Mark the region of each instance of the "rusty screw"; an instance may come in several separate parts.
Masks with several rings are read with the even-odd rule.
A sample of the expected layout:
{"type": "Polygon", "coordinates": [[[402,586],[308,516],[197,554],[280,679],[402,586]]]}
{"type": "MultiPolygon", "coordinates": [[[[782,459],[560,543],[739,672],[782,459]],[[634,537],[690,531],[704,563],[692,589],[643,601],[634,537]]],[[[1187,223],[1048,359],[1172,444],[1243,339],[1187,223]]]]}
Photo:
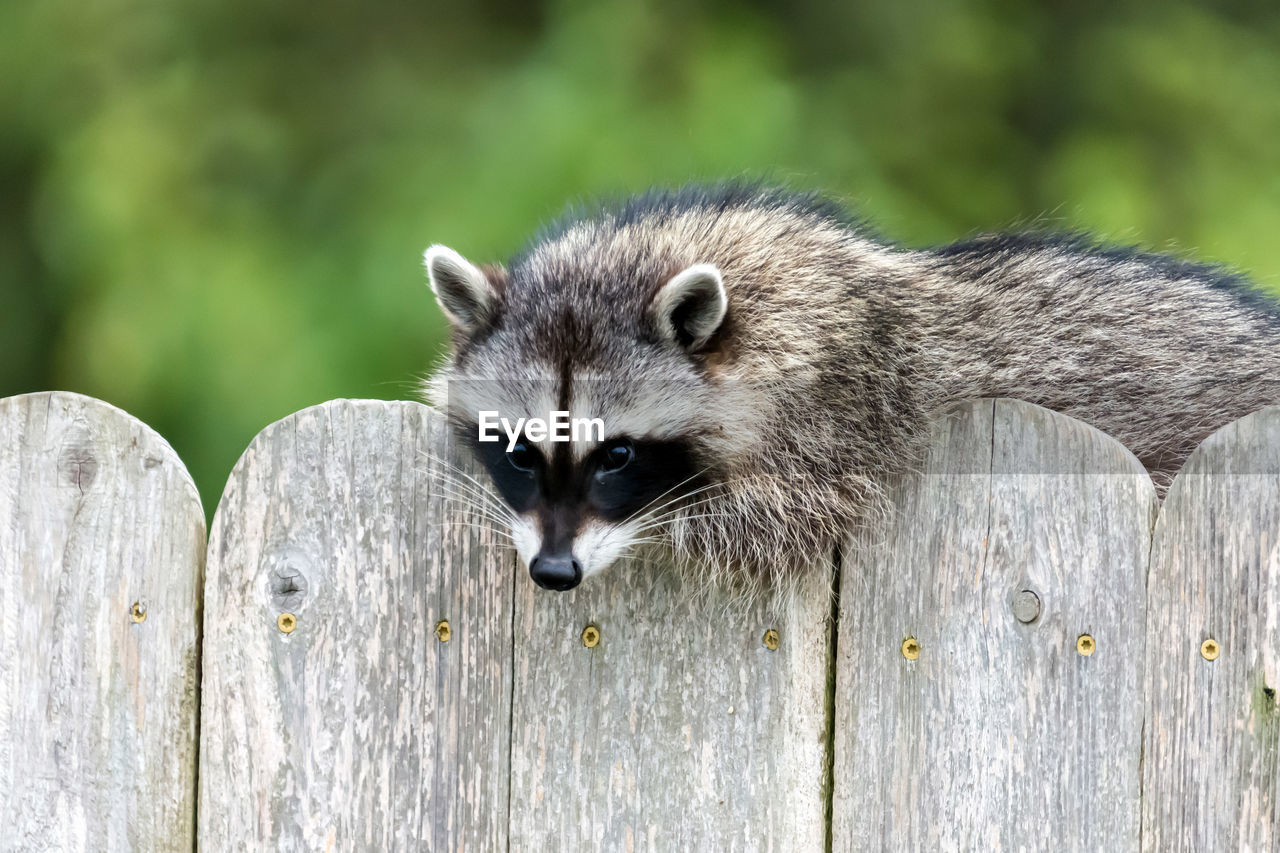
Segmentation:
{"type": "Polygon", "coordinates": [[[766,648],[772,651],[776,651],[779,647],[780,643],[780,637],[776,629],[767,629],[763,636],[762,641],[766,648]]]}
{"type": "Polygon", "coordinates": [[[1094,652],[1096,648],[1096,643],[1093,637],[1088,634],[1081,634],[1077,639],[1076,647],[1079,654],[1083,656],[1091,656],[1094,652]]]}
{"type": "Polygon", "coordinates": [[[1216,640],[1209,638],[1202,643],[1200,650],[1202,657],[1207,661],[1214,661],[1220,656],[1220,647],[1216,640]]]}
{"type": "Polygon", "coordinates": [[[917,660],[920,655],[920,644],[915,638],[909,636],[901,643],[901,654],[908,660],[917,660]]]}
{"type": "Polygon", "coordinates": [[[147,617],[147,610],[144,604],[139,601],[133,603],[130,610],[131,619],[135,623],[141,623],[145,621],[147,617]]]}
{"type": "Polygon", "coordinates": [[[295,614],[284,612],[278,615],[277,626],[282,633],[288,634],[293,632],[297,625],[297,620],[295,614]]]}
{"type": "Polygon", "coordinates": [[[446,644],[451,638],[451,628],[448,620],[440,620],[435,627],[435,633],[439,641],[446,644]]]}
{"type": "Polygon", "coordinates": [[[595,625],[588,625],[582,630],[581,638],[584,646],[588,648],[593,648],[598,645],[600,638],[600,631],[595,625]]]}

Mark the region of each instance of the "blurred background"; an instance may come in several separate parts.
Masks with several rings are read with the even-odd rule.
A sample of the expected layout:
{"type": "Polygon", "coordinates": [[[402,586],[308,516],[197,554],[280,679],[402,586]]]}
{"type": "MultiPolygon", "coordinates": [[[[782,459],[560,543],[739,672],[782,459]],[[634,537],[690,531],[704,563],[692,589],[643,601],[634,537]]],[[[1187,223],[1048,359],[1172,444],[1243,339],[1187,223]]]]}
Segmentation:
{"type": "Polygon", "coordinates": [[[492,0],[436,3],[221,0],[14,0],[0,5],[0,396],[47,389],[77,390],[120,406],[160,431],[187,462],[211,514],[232,465],[258,429],[300,408],[335,397],[409,398],[446,346],[443,323],[422,280],[421,250],[442,241],[478,261],[504,258],[571,199],[723,176],[759,176],[837,194],[897,242],[923,245],[1020,225],[1090,229],[1109,239],[1231,264],[1280,294],[1280,3],[1128,4],[1088,2],[702,2],[492,0]]]}

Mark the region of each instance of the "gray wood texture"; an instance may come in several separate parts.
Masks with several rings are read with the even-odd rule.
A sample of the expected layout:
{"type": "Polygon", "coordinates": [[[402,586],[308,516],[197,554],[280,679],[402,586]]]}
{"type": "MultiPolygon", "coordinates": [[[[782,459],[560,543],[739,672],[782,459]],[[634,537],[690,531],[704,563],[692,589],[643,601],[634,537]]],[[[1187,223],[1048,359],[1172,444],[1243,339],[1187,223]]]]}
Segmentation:
{"type": "Polygon", "coordinates": [[[1280,686],[1280,407],[1271,407],[1216,431],[1194,454],[1172,485],[1154,536],[1149,583],[1143,816],[1143,849],[1154,851],[1280,850],[1280,709],[1276,699],[1280,686]],[[1218,644],[1218,658],[1208,661],[1200,652],[1206,639],[1218,644]]]}
{"type": "Polygon", "coordinates": [[[235,467],[212,525],[206,589],[199,826],[200,849],[214,853],[237,850],[502,850],[506,848],[513,559],[489,527],[475,528],[445,500],[444,422],[419,403],[338,400],[298,412],[259,433],[235,467]],[[441,642],[435,628],[442,619],[450,623],[449,641],[441,642]],[[297,619],[290,634],[278,626],[284,612],[297,619]]]}
{"type": "Polygon", "coordinates": [[[530,849],[580,849],[602,843],[649,850],[702,842],[730,849],[808,849],[822,844],[827,721],[825,693],[830,647],[830,576],[817,573],[797,595],[738,604],[722,593],[693,600],[677,591],[675,575],[638,561],[572,594],[558,595],[537,590],[488,526],[468,526],[442,497],[449,440],[441,419],[419,404],[336,401],[292,415],[259,434],[232,474],[211,531],[207,586],[199,831],[201,849],[506,849],[530,849]],[[589,622],[602,632],[598,646],[586,648],[581,633],[589,622]],[[434,631],[440,618],[450,620],[450,640],[442,644],[434,631]],[[296,629],[283,634],[277,620],[285,612],[295,615],[296,629]],[[776,652],[762,643],[768,629],[780,632],[776,652]]]}
{"type": "Polygon", "coordinates": [[[441,418],[417,403],[334,400],[272,424],[252,442],[230,477],[206,549],[199,497],[172,449],[150,429],[104,402],[50,392],[0,400],[0,820],[0,850],[282,850],[822,850],[829,837],[833,850],[1280,850],[1280,407],[1254,414],[1216,433],[1191,457],[1159,516],[1151,482],[1130,453],[1090,427],[1025,403],[983,400],[935,423],[933,445],[920,471],[894,486],[895,518],[842,548],[837,610],[831,570],[814,571],[789,591],[744,601],[730,590],[692,588],[651,557],[632,558],[567,595],[537,590],[495,526],[462,510],[455,497],[476,487],[441,418]]]}
{"type": "Polygon", "coordinates": [[[1146,562],[1156,503],[1153,486],[1138,462],[1115,441],[1080,423],[1024,403],[1001,400],[975,403],[936,423],[932,449],[921,473],[905,479],[895,493],[898,515],[878,539],[851,540],[843,556],[836,674],[833,840],[834,850],[1135,850],[1139,843],[1142,659],[1146,562]],[[1079,654],[1076,641],[1085,633],[1096,639],[1092,655],[1079,654]],[[907,660],[901,646],[908,637],[919,643],[919,659],[907,660]]]}
{"type": "Polygon", "coordinates": [[[822,850],[824,842],[828,745],[827,688],[831,654],[831,575],[816,570],[796,590],[747,602],[722,589],[691,595],[675,574],[646,559],[623,562],[566,595],[539,591],[525,578],[517,584],[512,734],[511,841],[513,850],[822,850]],[[586,648],[581,634],[589,624],[600,632],[597,646],[586,648]],[[777,631],[777,650],[768,649],[763,639],[767,631],[777,631]]]}
{"type": "Polygon", "coordinates": [[[192,481],[171,447],[153,431],[117,408],[76,394],[50,392],[0,399],[0,827],[0,849],[28,851],[191,850],[194,838],[199,634],[199,588],[205,548],[204,516],[192,481]],[[146,610],[142,622],[131,617],[135,602],[146,610]]]}

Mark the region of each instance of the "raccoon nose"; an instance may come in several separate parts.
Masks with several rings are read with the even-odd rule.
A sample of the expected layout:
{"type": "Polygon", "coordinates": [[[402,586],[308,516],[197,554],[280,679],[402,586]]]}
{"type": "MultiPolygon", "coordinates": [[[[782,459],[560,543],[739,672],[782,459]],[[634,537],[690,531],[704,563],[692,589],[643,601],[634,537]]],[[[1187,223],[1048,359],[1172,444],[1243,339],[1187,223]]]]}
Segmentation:
{"type": "Polygon", "coordinates": [[[559,555],[539,555],[532,560],[529,567],[531,577],[537,585],[545,589],[557,591],[564,591],[574,588],[581,582],[583,575],[582,565],[577,559],[568,554],[559,555]]]}

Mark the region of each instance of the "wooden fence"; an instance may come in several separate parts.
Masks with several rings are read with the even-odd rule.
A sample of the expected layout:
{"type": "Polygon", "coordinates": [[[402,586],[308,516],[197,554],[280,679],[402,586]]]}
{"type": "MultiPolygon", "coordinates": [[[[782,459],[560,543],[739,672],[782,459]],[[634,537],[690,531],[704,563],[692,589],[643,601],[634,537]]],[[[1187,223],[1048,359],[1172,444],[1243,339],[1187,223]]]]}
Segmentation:
{"type": "Polygon", "coordinates": [[[1090,427],[1021,402],[979,401],[938,422],[925,470],[897,484],[892,522],[843,548],[832,571],[811,573],[793,594],[744,603],[722,594],[694,595],[660,566],[633,560],[565,595],[537,591],[496,532],[469,522],[446,498],[440,459],[452,453],[440,419],[418,403],[332,400],[265,428],[232,471],[206,543],[202,509],[184,466],[161,437],[120,410],[76,394],[52,393],[0,399],[0,816],[5,850],[800,850],[1267,850],[1280,846],[1280,407],[1261,411],[1217,432],[1194,455],[1161,509],[1144,471],[1123,447],[1090,427]]]}

